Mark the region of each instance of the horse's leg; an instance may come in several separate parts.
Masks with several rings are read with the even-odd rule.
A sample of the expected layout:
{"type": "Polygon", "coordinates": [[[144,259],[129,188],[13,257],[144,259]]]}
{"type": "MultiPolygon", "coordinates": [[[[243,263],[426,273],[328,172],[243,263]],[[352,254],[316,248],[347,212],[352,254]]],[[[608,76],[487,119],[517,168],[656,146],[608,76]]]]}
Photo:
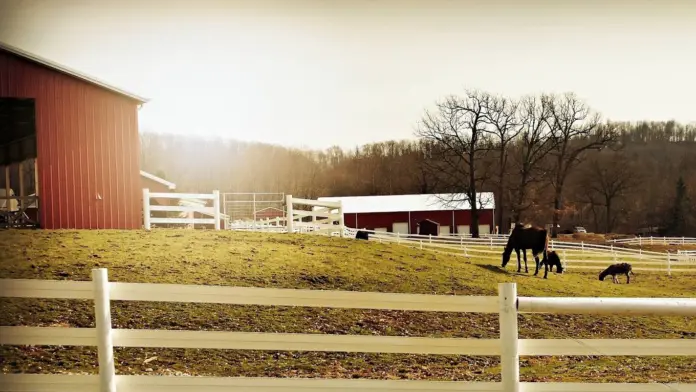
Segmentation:
{"type": "Polygon", "coordinates": [[[525,273],[526,273],[530,272],[528,270],[528,266],[526,254],[526,249],[523,250],[524,254],[524,258],[525,268],[525,273]]]}
{"type": "Polygon", "coordinates": [[[520,249],[515,249],[516,255],[517,255],[518,265],[518,271],[516,272],[520,273],[521,269],[520,249]]]}
{"type": "Polygon", "coordinates": [[[630,277],[629,273],[626,273],[627,279],[627,284],[630,284],[630,277]]]}
{"type": "Polygon", "coordinates": [[[533,253],[533,256],[535,260],[536,266],[535,272],[534,274],[535,276],[539,274],[538,273],[540,268],[540,261],[538,255],[538,253],[533,253]]]}
{"type": "Polygon", "coordinates": [[[549,265],[548,260],[542,260],[542,264],[543,263],[545,268],[544,279],[547,279],[547,277],[549,269],[549,265]]]}

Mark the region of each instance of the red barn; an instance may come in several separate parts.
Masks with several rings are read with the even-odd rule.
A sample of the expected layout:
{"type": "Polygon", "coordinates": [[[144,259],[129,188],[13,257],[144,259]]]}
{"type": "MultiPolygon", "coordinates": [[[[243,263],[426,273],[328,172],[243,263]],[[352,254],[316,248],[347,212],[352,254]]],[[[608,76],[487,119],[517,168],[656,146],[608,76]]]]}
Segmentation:
{"type": "MultiPolygon", "coordinates": [[[[419,194],[417,195],[361,196],[349,197],[321,197],[320,201],[341,201],[344,215],[344,222],[347,227],[379,231],[397,232],[403,234],[419,234],[419,222],[430,221],[439,225],[440,235],[459,234],[470,234],[471,212],[469,204],[465,202],[446,203],[441,200],[452,200],[450,195],[419,194]]],[[[494,199],[492,193],[482,193],[478,195],[480,208],[479,213],[479,234],[486,234],[491,233],[494,222],[494,199]]]]}
{"type": "Polygon", "coordinates": [[[140,144],[138,129],[138,109],[146,100],[70,69],[8,45],[0,44],[0,167],[4,167],[4,189],[11,189],[15,195],[22,197],[33,195],[38,197],[38,218],[40,226],[47,229],[134,229],[142,227],[141,205],[140,144]],[[28,174],[27,166],[33,168],[28,174]]]}

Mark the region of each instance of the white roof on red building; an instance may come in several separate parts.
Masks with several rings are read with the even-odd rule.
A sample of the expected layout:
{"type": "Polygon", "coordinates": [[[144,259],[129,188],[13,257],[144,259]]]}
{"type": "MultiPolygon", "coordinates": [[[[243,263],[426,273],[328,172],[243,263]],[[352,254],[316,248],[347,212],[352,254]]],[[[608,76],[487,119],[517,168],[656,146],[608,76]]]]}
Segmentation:
{"type": "Polygon", "coordinates": [[[167,187],[171,190],[175,190],[177,185],[173,183],[165,180],[150,173],[140,170],[140,175],[151,180],[161,184],[167,187]]]}
{"type": "MultiPolygon", "coordinates": [[[[466,210],[470,210],[470,204],[464,200],[464,195],[440,194],[416,194],[414,195],[361,196],[335,197],[321,197],[317,200],[324,201],[342,201],[343,213],[361,213],[394,212],[435,211],[466,210]]],[[[495,209],[494,197],[493,193],[489,192],[478,193],[477,203],[480,209],[495,209]]]]}

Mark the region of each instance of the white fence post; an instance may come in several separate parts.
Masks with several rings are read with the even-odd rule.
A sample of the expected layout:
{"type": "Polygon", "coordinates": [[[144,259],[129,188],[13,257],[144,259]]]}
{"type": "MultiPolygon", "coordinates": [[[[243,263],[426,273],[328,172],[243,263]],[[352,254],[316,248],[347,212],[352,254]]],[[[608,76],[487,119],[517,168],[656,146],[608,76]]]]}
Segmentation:
{"type": "Polygon", "coordinates": [[[563,250],[563,258],[562,263],[564,270],[567,270],[568,267],[566,266],[568,265],[567,261],[566,250],[563,250]]]}
{"type": "Polygon", "coordinates": [[[517,309],[518,304],[516,287],[516,283],[499,283],[499,316],[500,332],[501,354],[501,364],[502,392],[519,392],[520,388],[519,373],[519,353],[517,309]]]}
{"type": "Polygon", "coordinates": [[[671,276],[671,256],[670,251],[667,251],[667,272],[668,276],[671,276]]]}
{"type": "Polygon", "coordinates": [[[286,217],[286,225],[288,233],[293,233],[294,231],[294,215],[293,206],[292,195],[287,195],[286,198],[286,210],[287,208],[286,217]]]}
{"type": "Polygon", "coordinates": [[[219,190],[214,190],[213,193],[214,198],[213,201],[214,214],[215,224],[215,230],[220,230],[221,228],[221,224],[220,219],[221,221],[220,204],[220,195],[219,190]]]}
{"type": "Polygon", "coordinates": [[[340,237],[343,238],[345,237],[345,232],[344,234],[345,229],[344,214],[343,215],[342,200],[338,209],[339,217],[339,224],[340,228],[339,229],[340,237]]]}
{"type": "Polygon", "coordinates": [[[491,236],[490,238],[489,236],[490,244],[489,248],[493,248],[493,237],[491,236]]]}
{"type": "Polygon", "coordinates": [[[100,386],[100,392],[116,392],[115,371],[110,306],[110,297],[107,270],[102,268],[92,270],[92,274],[95,306],[95,318],[97,337],[98,358],[100,386]]]}
{"type": "Polygon", "coordinates": [[[144,226],[145,230],[149,230],[151,229],[150,212],[150,202],[149,189],[144,187],[143,192],[143,210],[144,226]]]}

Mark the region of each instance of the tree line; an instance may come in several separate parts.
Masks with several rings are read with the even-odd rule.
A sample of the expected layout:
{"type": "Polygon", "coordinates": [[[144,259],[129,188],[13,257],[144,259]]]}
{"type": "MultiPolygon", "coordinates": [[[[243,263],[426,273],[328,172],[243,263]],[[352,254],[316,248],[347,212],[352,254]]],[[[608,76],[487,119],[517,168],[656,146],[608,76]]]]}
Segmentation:
{"type": "Polygon", "coordinates": [[[563,229],[577,225],[586,227],[590,231],[631,233],[656,227],[665,235],[696,235],[696,125],[668,122],[614,122],[605,120],[586,103],[573,94],[544,94],[513,99],[485,92],[470,90],[460,95],[452,95],[436,103],[415,127],[416,139],[367,144],[353,149],[334,147],[322,151],[296,149],[273,145],[220,139],[211,139],[146,132],[142,133],[141,168],[176,183],[180,191],[200,192],[218,189],[222,192],[283,192],[301,197],[430,193],[446,193],[454,195],[448,202],[468,201],[473,211],[472,234],[477,235],[477,209],[482,203],[476,196],[482,192],[494,192],[496,200],[496,225],[505,233],[513,222],[523,222],[563,229]]]}

